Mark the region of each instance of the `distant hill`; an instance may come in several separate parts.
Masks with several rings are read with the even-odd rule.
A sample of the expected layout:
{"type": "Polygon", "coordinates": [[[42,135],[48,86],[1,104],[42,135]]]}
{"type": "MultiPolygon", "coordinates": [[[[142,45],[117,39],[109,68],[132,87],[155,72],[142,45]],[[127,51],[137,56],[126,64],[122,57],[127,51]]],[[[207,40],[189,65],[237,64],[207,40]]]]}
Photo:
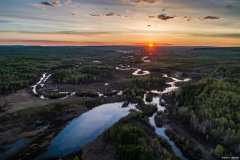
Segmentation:
{"type": "Polygon", "coordinates": [[[199,47],[197,48],[192,49],[195,50],[224,50],[231,51],[229,50],[234,51],[240,51],[240,47],[199,47]]]}

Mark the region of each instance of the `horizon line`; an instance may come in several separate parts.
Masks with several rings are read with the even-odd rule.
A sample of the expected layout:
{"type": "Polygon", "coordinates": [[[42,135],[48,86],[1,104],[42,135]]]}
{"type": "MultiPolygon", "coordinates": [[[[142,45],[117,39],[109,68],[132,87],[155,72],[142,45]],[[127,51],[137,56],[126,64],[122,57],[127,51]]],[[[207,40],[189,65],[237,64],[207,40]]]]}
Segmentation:
{"type": "MultiPolygon", "coordinates": [[[[128,47],[149,47],[146,45],[139,45],[141,44],[137,45],[138,44],[134,45],[33,45],[29,44],[31,45],[11,44],[0,44],[0,47],[4,46],[8,47],[7,46],[11,47],[12,46],[31,47],[125,47],[123,46],[128,47]]],[[[222,46],[206,45],[156,45],[153,47],[207,47],[224,48],[239,48],[240,46],[222,46]]]]}

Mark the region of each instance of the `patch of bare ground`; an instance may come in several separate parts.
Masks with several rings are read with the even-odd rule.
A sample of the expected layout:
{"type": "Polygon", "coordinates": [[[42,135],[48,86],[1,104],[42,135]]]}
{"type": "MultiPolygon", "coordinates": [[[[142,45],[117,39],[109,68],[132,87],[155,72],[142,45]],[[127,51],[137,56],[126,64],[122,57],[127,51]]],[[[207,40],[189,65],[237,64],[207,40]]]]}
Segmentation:
{"type": "Polygon", "coordinates": [[[108,143],[104,141],[102,136],[100,136],[94,141],[87,145],[83,150],[82,155],[82,159],[85,160],[114,160],[116,155],[115,147],[111,144],[108,143]]]}
{"type": "Polygon", "coordinates": [[[24,90],[20,90],[15,93],[9,95],[4,97],[7,101],[8,102],[8,106],[5,108],[5,112],[8,113],[13,113],[17,111],[31,107],[45,105],[59,101],[60,100],[43,100],[38,97],[31,94],[29,89],[22,89],[24,90]]]}

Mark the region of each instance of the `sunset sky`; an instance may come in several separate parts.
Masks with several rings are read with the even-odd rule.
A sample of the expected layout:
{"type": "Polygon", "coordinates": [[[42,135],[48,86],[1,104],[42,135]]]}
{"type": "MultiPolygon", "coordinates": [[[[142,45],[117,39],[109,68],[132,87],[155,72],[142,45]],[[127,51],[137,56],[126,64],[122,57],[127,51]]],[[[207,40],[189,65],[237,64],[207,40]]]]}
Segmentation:
{"type": "Polygon", "coordinates": [[[163,45],[198,46],[202,45],[223,46],[240,46],[240,0],[51,0],[1,0],[0,5],[0,44],[27,45],[142,45],[150,43],[157,45],[163,45]]]}

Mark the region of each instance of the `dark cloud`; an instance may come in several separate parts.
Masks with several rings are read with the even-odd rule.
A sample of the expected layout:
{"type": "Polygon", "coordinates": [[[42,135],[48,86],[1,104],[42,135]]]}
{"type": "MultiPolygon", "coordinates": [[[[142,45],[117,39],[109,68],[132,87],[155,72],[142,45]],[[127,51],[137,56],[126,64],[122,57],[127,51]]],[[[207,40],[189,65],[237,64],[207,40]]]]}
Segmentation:
{"type": "Polygon", "coordinates": [[[88,14],[91,16],[96,17],[100,17],[100,15],[98,14],[88,14]]]}
{"type": "Polygon", "coordinates": [[[50,2],[46,1],[45,2],[41,2],[41,4],[46,6],[57,7],[62,6],[61,2],[59,1],[48,1],[50,2]]]}
{"type": "Polygon", "coordinates": [[[48,35],[51,34],[58,34],[73,35],[78,35],[87,36],[100,35],[111,34],[116,32],[94,32],[96,31],[90,32],[92,31],[88,32],[83,32],[71,31],[67,31],[51,32],[46,32],[30,31],[0,31],[0,33],[14,33],[29,34],[44,34],[48,35]]]}
{"type": "Polygon", "coordinates": [[[87,46],[91,45],[95,46],[106,45],[106,43],[105,42],[93,41],[82,41],[80,42],[76,41],[72,41],[50,40],[11,40],[5,39],[7,40],[0,40],[0,44],[7,45],[17,45],[15,44],[22,45],[36,45],[45,46],[43,45],[52,46],[82,46],[86,45],[87,46]]]}
{"type": "Polygon", "coordinates": [[[47,2],[41,2],[42,5],[53,6],[51,3],[47,2]]]}
{"type": "Polygon", "coordinates": [[[171,19],[175,18],[175,16],[169,16],[165,14],[161,14],[157,16],[157,18],[165,21],[171,19]]]}
{"type": "Polygon", "coordinates": [[[101,14],[89,14],[89,15],[94,17],[107,16],[107,17],[114,16],[125,17],[129,17],[127,16],[123,16],[119,14],[117,14],[114,12],[108,12],[108,13],[100,15],[101,14]]]}
{"type": "Polygon", "coordinates": [[[189,34],[192,36],[199,36],[208,37],[223,38],[235,38],[240,39],[240,34],[238,33],[225,33],[221,34],[189,34]]]}
{"type": "Polygon", "coordinates": [[[116,12],[110,12],[105,15],[106,16],[114,16],[125,17],[127,16],[122,16],[119,14],[114,13],[116,12]]]}
{"type": "Polygon", "coordinates": [[[156,16],[148,16],[148,18],[156,18],[156,16]]]}
{"type": "Polygon", "coordinates": [[[107,16],[112,16],[117,15],[113,12],[110,12],[105,15],[107,16]]]}
{"type": "Polygon", "coordinates": [[[162,0],[133,0],[133,4],[134,3],[136,4],[141,3],[149,4],[159,2],[162,0]]]}
{"type": "Polygon", "coordinates": [[[207,17],[202,18],[206,20],[207,19],[221,19],[219,17],[215,16],[205,16],[207,17]]]}
{"type": "Polygon", "coordinates": [[[77,12],[74,11],[70,14],[74,17],[78,16],[77,15],[77,12]]]}
{"type": "Polygon", "coordinates": [[[184,16],[184,19],[188,20],[186,21],[191,21],[193,18],[189,16],[184,16]]]}

